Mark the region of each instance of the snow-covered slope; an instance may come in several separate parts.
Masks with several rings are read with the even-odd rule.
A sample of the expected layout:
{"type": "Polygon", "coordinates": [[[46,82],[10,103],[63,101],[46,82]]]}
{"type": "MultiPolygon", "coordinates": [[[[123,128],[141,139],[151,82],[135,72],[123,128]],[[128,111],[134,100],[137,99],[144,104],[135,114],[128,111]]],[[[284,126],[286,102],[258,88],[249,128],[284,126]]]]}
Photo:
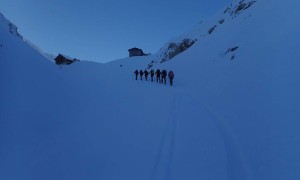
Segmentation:
{"type": "Polygon", "coordinates": [[[21,39],[23,39],[23,37],[19,34],[17,29],[18,29],[16,25],[9,21],[0,13],[0,16],[1,28],[3,28],[10,33],[20,38],[21,39]]]}
{"type": "Polygon", "coordinates": [[[300,27],[298,11],[300,4],[297,0],[277,1],[266,0],[262,1],[257,0],[251,7],[244,9],[250,1],[234,1],[226,11],[222,11],[198,26],[205,35],[197,40],[191,47],[171,60],[153,66],[175,71],[175,83],[173,87],[146,81],[134,80],[133,70],[146,68],[155,56],[137,57],[124,59],[105,64],[81,61],[72,65],[59,68],[30,47],[24,41],[8,31],[7,24],[0,21],[0,63],[1,72],[0,113],[0,179],[50,179],[150,179],[193,179],[238,180],[242,179],[265,180],[300,179],[300,134],[299,130],[300,104],[300,54],[297,50],[300,44],[298,31],[300,27]],[[223,18],[223,23],[214,28],[212,33],[207,32],[223,18]],[[242,3],[247,3],[241,10],[236,11],[242,3]]]}
{"type": "Polygon", "coordinates": [[[6,19],[3,14],[0,13],[0,17],[1,29],[2,27],[4,31],[8,30],[8,32],[18,37],[22,40],[27,44],[37,51],[43,56],[53,62],[55,57],[53,55],[43,52],[39,47],[35,45],[30,41],[24,38],[18,31],[18,27],[14,24],[6,19]]]}
{"type": "Polygon", "coordinates": [[[52,54],[48,53],[46,53],[42,50],[36,45],[32,43],[32,42],[28,40],[23,38],[26,43],[41,54],[43,56],[47,59],[51,61],[51,62],[55,62],[55,60],[54,60],[56,56],[52,54]]]}

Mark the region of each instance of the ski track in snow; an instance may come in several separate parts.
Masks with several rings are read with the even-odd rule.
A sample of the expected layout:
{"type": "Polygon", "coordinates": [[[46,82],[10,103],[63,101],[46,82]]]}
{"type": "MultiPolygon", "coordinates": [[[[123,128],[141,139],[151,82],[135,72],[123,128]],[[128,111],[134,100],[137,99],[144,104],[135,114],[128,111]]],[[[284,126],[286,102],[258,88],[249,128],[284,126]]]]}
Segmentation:
{"type": "Polygon", "coordinates": [[[228,162],[228,170],[227,168],[228,175],[227,179],[239,179],[252,180],[251,171],[240,146],[237,138],[233,131],[226,122],[226,120],[219,116],[210,106],[206,104],[201,102],[192,96],[191,93],[185,92],[175,92],[172,102],[172,105],[169,118],[166,123],[164,131],[159,144],[157,153],[154,165],[152,170],[150,176],[149,180],[161,179],[170,180],[174,179],[173,175],[174,155],[176,148],[176,135],[177,121],[181,118],[178,116],[183,105],[182,104],[182,98],[184,97],[189,99],[193,101],[200,108],[204,109],[211,117],[216,127],[221,135],[223,139],[226,151],[228,162]]]}
{"type": "Polygon", "coordinates": [[[171,143],[169,151],[168,163],[166,168],[166,180],[172,180],[173,178],[172,173],[173,175],[173,169],[172,164],[173,166],[174,155],[176,147],[176,136],[177,120],[181,119],[179,117],[182,99],[183,94],[181,93],[175,95],[175,101],[172,108],[170,116],[171,128],[171,143]]]}
{"type": "Polygon", "coordinates": [[[223,139],[226,151],[227,156],[228,166],[227,173],[228,175],[227,179],[231,180],[232,179],[236,179],[253,180],[251,170],[249,166],[246,162],[245,156],[242,149],[239,145],[239,140],[238,142],[237,136],[227,123],[225,119],[218,115],[219,114],[212,109],[209,105],[203,102],[199,102],[201,101],[196,99],[195,96],[190,93],[187,93],[189,94],[185,94],[192,100],[200,107],[204,109],[209,113],[213,120],[216,127],[219,131],[220,134],[223,139]]]}
{"type": "Polygon", "coordinates": [[[170,112],[170,116],[168,120],[159,145],[158,147],[158,151],[156,157],[156,158],[149,180],[154,180],[157,176],[158,180],[163,178],[158,176],[160,171],[159,167],[162,166],[161,169],[165,169],[164,174],[165,172],[165,178],[162,179],[171,180],[173,179],[172,173],[173,175],[173,166],[172,168],[174,158],[174,154],[176,146],[176,126],[177,122],[176,122],[179,118],[178,116],[180,109],[183,94],[179,92],[180,93],[176,92],[174,95],[172,103],[172,107],[170,112]],[[163,156],[164,150],[166,151],[166,157],[163,156]],[[165,164],[163,163],[166,162],[165,164]]]}
{"type": "Polygon", "coordinates": [[[210,113],[213,118],[215,124],[223,138],[224,143],[226,151],[228,164],[227,169],[228,175],[228,179],[238,179],[253,180],[249,166],[246,162],[245,156],[242,149],[241,148],[238,141],[237,136],[227,124],[226,121],[215,112],[214,112],[212,108],[205,104],[203,104],[204,108],[210,113]]]}

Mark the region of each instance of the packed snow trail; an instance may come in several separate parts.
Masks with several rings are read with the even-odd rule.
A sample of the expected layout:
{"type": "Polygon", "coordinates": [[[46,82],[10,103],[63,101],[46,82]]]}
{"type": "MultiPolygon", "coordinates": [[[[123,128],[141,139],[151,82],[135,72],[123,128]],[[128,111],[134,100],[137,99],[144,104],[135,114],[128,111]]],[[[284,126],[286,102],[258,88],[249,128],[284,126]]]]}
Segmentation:
{"type": "Polygon", "coordinates": [[[251,170],[249,165],[247,164],[248,160],[245,158],[244,151],[240,145],[240,143],[237,138],[237,136],[233,131],[224,118],[218,115],[218,113],[211,108],[208,104],[203,101],[198,99],[197,96],[190,92],[186,94],[196,103],[199,108],[205,109],[204,110],[211,116],[211,120],[213,121],[215,126],[219,131],[220,134],[223,139],[226,152],[227,162],[228,179],[239,179],[252,180],[251,170]]]}
{"type": "MultiPolygon", "coordinates": [[[[202,157],[209,151],[213,151],[220,152],[214,148],[216,148],[220,150],[224,148],[221,139],[215,139],[214,143],[209,140],[204,140],[207,138],[218,137],[220,134],[214,126],[212,122],[208,122],[211,118],[208,112],[200,105],[194,103],[194,102],[181,87],[173,87],[168,89],[172,95],[170,103],[169,117],[164,121],[165,123],[164,128],[160,131],[161,137],[157,144],[156,154],[154,160],[150,173],[149,180],[158,180],[166,179],[170,180],[175,179],[180,179],[189,174],[190,178],[199,176],[204,177],[211,178],[215,176],[215,178],[222,176],[223,178],[227,176],[225,169],[220,167],[219,173],[214,175],[207,171],[203,171],[200,167],[210,166],[212,162],[214,167],[222,166],[222,161],[225,163],[227,159],[225,154],[214,154],[219,159],[205,159],[208,157],[202,157]],[[196,113],[195,109],[188,106],[191,102],[197,108],[203,108],[200,113],[196,113]],[[193,155],[190,157],[186,154],[182,154],[182,150],[189,147],[189,155],[193,155]],[[187,131],[186,131],[185,127],[188,123],[192,123],[194,126],[187,131]],[[203,136],[198,136],[196,132],[201,132],[203,136]],[[219,161],[218,165],[213,163],[219,161]],[[199,140],[203,143],[200,146],[199,140]],[[212,144],[214,144],[212,149],[212,144]]],[[[161,88],[165,88],[163,85],[161,88]]]]}
{"type": "Polygon", "coordinates": [[[174,154],[176,142],[176,121],[178,121],[180,106],[181,98],[181,94],[179,95],[176,93],[173,98],[172,107],[170,113],[170,117],[169,117],[158,148],[158,150],[154,166],[150,176],[149,180],[153,180],[158,175],[159,171],[159,167],[164,168],[165,168],[165,178],[161,177],[163,179],[168,179],[166,180],[173,179],[172,176],[174,154]],[[163,159],[163,155],[168,156],[164,158],[163,159]],[[164,154],[164,150],[167,152],[164,154]],[[164,160],[166,158],[165,162],[164,160]]]}
{"type": "Polygon", "coordinates": [[[172,105],[173,105],[171,111],[170,117],[171,125],[170,123],[171,133],[171,139],[169,153],[169,158],[167,166],[166,175],[166,180],[172,180],[173,178],[173,173],[174,155],[176,148],[176,136],[177,122],[180,121],[180,112],[182,101],[182,96],[184,96],[180,93],[181,94],[176,93],[172,105]]]}

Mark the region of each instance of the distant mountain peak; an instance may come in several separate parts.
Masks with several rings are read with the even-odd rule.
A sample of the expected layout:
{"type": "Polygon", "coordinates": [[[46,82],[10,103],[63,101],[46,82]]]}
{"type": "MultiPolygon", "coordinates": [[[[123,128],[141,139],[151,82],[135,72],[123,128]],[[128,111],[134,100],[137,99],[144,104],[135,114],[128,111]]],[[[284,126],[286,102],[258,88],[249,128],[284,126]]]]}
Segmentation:
{"type": "Polygon", "coordinates": [[[14,35],[22,39],[23,39],[22,35],[18,32],[18,27],[7,19],[6,19],[4,15],[0,12],[0,23],[5,25],[3,26],[6,27],[8,32],[9,32],[14,35]]]}
{"type": "Polygon", "coordinates": [[[196,43],[201,43],[202,39],[213,34],[213,33],[229,20],[233,20],[241,14],[252,7],[258,0],[233,0],[226,8],[226,9],[217,16],[204,22],[202,21],[198,24],[190,31],[178,37],[173,39],[168,42],[156,53],[156,57],[148,65],[148,69],[158,63],[162,63],[168,61],[191,47],[196,43]]]}
{"type": "Polygon", "coordinates": [[[8,32],[13,35],[18,37],[19,38],[31,47],[37,51],[43,56],[49,60],[53,62],[54,62],[54,55],[52,55],[48,53],[43,52],[39,47],[30,41],[25,38],[18,32],[18,28],[15,24],[10,21],[0,12],[0,24],[1,28],[5,28],[7,31],[8,32]]]}

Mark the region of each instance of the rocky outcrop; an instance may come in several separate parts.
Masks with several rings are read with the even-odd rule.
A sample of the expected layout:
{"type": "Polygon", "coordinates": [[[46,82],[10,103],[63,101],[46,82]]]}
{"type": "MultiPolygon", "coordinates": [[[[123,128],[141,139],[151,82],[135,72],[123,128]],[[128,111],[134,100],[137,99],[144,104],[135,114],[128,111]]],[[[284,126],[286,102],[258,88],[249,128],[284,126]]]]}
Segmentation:
{"type": "Polygon", "coordinates": [[[173,58],[177,55],[183,52],[192,46],[197,40],[195,39],[184,39],[179,43],[175,43],[173,42],[169,43],[167,50],[163,55],[163,56],[160,62],[162,63],[163,62],[169,60],[173,58]]]}
{"type": "Polygon", "coordinates": [[[223,11],[225,12],[223,13],[228,14],[233,18],[237,17],[237,16],[245,10],[249,8],[255,3],[256,3],[256,0],[249,1],[241,0],[239,2],[235,4],[234,3],[230,3],[232,4],[223,11]]]}

